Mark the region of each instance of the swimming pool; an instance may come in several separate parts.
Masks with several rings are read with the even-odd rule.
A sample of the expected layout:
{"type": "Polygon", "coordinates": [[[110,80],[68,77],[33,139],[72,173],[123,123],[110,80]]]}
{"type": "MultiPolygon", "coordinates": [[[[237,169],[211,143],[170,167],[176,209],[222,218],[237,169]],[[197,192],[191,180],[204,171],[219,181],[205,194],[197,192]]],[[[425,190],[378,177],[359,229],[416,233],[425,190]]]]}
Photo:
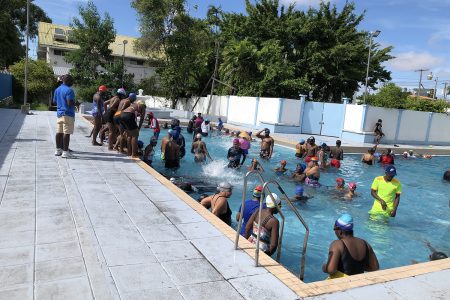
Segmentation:
{"type": "MultiPolygon", "coordinates": [[[[309,226],[310,232],[306,261],[305,282],[311,282],[324,279],[327,275],[321,272],[322,263],[326,262],[329,244],[336,239],[333,229],[334,222],[342,213],[347,212],[353,215],[355,226],[355,235],[365,239],[372,245],[380,263],[380,268],[384,269],[411,264],[412,259],[421,262],[427,261],[430,252],[426,245],[428,241],[435,249],[450,254],[450,184],[442,181],[442,175],[450,165],[450,157],[435,157],[430,160],[417,159],[405,160],[400,158],[396,159],[398,178],[403,183],[403,192],[396,218],[392,218],[387,222],[369,220],[368,212],[373,202],[370,193],[370,187],[374,178],[384,174],[380,165],[368,166],[360,163],[360,155],[346,155],[340,170],[328,170],[322,173],[320,181],[323,186],[317,189],[305,187],[305,192],[313,197],[306,204],[294,203],[309,226]],[[356,191],[358,196],[351,201],[343,200],[333,189],[336,177],[343,177],[347,183],[354,181],[359,185],[356,191]]],[[[228,200],[233,213],[233,227],[236,228],[235,216],[241,202],[243,177],[248,169],[234,170],[227,168],[226,153],[232,142],[229,136],[218,136],[203,138],[214,161],[203,164],[196,164],[190,152],[192,136],[183,131],[186,141],[186,156],[182,159],[181,168],[175,171],[166,170],[159,156],[160,140],[158,143],[153,168],[168,177],[175,176],[203,187],[202,191],[212,191],[219,182],[228,181],[234,185],[233,196],[228,200]]],[[[304,228],[285,204],[282,208],[286,218],[281,259],[281,264],[294,273],[299,274],[299,262],[304,233],[304,228]]],[[[287,160],[287,168],[293,171],[299,160],[294,157],[295,150],[275,145],[273,159],[268,163],[260,160],[265,170],[263,177],[267,180],[276,179],[290,196],[294,194],[296,183],[289,180],[289,176],[278,176],[271,170],[283,159],[287,160]]],[[[259,157],[259,140],[253,143],[245,164],[249,165],[252,157],[259,157]]],[[[140,139],[147,145],[152,133],[149,129],[142,129],[140,139]]],[[[249,182],[248,196],[254,186],[258,183],[255,176],[249,182]]],[[[168,132],[162,131],[159,140],[168,132]]],[[[196,198],[200,195],[193,193],[191,197],[196,198]]]]}

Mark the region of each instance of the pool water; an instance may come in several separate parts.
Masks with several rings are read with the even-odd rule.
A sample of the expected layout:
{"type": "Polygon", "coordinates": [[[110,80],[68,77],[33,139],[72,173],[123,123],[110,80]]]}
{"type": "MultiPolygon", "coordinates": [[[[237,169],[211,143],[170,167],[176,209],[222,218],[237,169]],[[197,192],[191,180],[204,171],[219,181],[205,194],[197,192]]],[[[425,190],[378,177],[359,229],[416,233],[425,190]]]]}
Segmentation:
{"type": "MultiPolygon", "coordinates": [[[[413,260],[421,262],[427,261],[430,253],[427,242],[439,251],[450,254],[450,184],[442,180],[442,175],[450,166],[450,157],[434,157],[430,160],[397,158],[395,162],[399,179],[404,187],[396,217],[381,221],[370,220],[368,212],[374,202],[370,194],[370,187],[374,178],[385,173],[380,165],[370,166],[360,163],[360,155],[346,155],[340,169],[330,169],[322,172],[320,181],[323,186],[319,188],[305,187],[305,193],[313,197],[304,204],[294,203],[309,226],[310,230],[306,261],[305,282],[323,280],[326,276],[321,269],[322,264],[326,262],[329,244],[336,239],[333,229],[334,221],[343,213],[349,213],[353,216],[355,236],[365,239],[371,244],[378,258],[381,269],[409,265],[413,260]],[[357,197],[350,201],[345,200],[334,189],[336,177],[343,177],[347,183],[353,181],[357,183],[357,197]]],[[[159,138],[153,168],[168,177],[179,177],[200,187],[201,192],[213,192],[220,181],[229,181],[234,187],[229,203],[233,213],[233,228],[238,227],[235,218],[242,199],[243,178],[253,157],[259,158],[259,141],[252,142],[250,152],[245,163],[246,167],[236,170],[227,168],[227,152],[233,141],[229,136],[215,136],[203,138],[214,161],[209,161],[204,164],[196,164],[191,153],[192,135],[183,131],[186,141],[186,155],[181,162],[181,168],[175,171],[165,169],[163,162],[159,159],[161,138],[166,135],[168,131],[162,131],[159,138]]],[[[293,273],[298,275],[301,251],[305,230],[287,204],[282,209],[286,217],[281,259],[281,263],[293,273]]],[[[267,181],[273,179],[278,181],[289,197],[293,197],[297,183],[290,180],[289,171],[287,175],[277,176],[273,170],[283,158],[287,161],[287,169],[292,171],[300,160],[294,156],[296,150],[276,145],[270,163],[260,160],[265,170],[263,176],[267,181]]],[[[147,145],[153,132],[143,128],[139,138],[147,145]]],[[[259,183],[256,177],[250,177],[247,196],[251,198],[251,191],[259,183]]],[[[199,194],[194,192],[191,197],[198,198],[199,194]]],[[[272,186],[272,192],[277,190],[272,186]]]]}

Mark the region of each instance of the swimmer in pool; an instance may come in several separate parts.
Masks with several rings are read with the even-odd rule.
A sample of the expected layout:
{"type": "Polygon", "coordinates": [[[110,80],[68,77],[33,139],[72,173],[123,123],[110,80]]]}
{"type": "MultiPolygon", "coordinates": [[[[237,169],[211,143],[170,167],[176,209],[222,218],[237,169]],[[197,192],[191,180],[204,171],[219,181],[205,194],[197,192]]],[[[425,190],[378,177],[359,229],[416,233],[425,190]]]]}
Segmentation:
{"type": "Polygon", "coordinates": [[[299,201],[303,202],[307,201],[310,197],[304,194],[304,188],[301,186],[297,186],[295,190],[295,196],[289,199],[292,201],[299,201]]]}
{"type": "Polygon", "coordinates": [[[251,164],[248,168],[248,172],[249,171],[257,170],[262,173],[263,171],[264,173],[264,169],[259,161],[255,158],[253,158],[251,164]]]}
{"type": "Polygon", "coordinates": [[[374,165],[375,163],[375,155],[374,157],[375,149],[373,148],[369,148],[371,149],[368,149],[367,153],[363,154],[363,156],[361,158],[361,162],[362,162],[368,165],[374,165]]]}
{"type": "Polygon", "coordinates": [[[306,147],[306,151],[305,162],[308,163],[311,159],[311,158],[316,156],[318,151],[318,147],[315,143],[315,138],[312,136],[308,138],[305,147],[306,147]]]}
{"type": "Polygon", "coordinates": [[[345,199],[348,200],[352,200],[356,195],[355,191],[357,187],[356,183],[354,182],[352,182],[348,184],[349,189],[347,193],[344,196],[345,199]]]}
{"type": "Polygon", "coordinates": [[[319,181],[320,177],[320,171],[317,157],[310,157],[311,165],[306,168],[305,172],[306,176],[305,183],[311,186],[315,187],[319,187],[320,185],[319,181]]]}
{"type": "Polygon", "coordinates": [[[227,154],[227,158],[229,162],[228,167],[231,168],[238,168],[245,162],[246,156],[245,156],[243,151],[240,147],[239,139],[235,138],[233,141],[233,146],[229,149],[227,154]],[[243,157],[242,162],[240,161],[242,156],[243,157]]]}
{"type": "Polygon", "coordinates": [[[191,151],[194,155],[194,161],[197,162],[202,162],[206,161],[206,157],[207,157],[212,160],[212,159],[207,149],[206,144],[206,143],[202,141],[202,136],[199,132],[196,136],[196,141],[192,143],[191,151]]]}
{"type": "Polygon", "coordinates": [[[344,191],[345,189],[345,181],[344,179],[339,177],[340,178],[336,178],[336,184],[335,189],[339,191],[344,191]]]}
{"type": "Polygon", "coordinates": [[[385,150],[381,156],[380,155],[379,162],[382,164],[389,165],[393,165],[394,163],[394,154],[390,148],[389,147],[386,151],[385,150]]]}
{"type": "Polygon", "coordinates": [[[144,162],[151,166],[154,156],[155,152],[154,148],[157,144],[157,140],[153,135],[152,137],[150,140],[150,141],[149,145],[146,146],[144,150],[143,159],[144,162]]]}
{"type": "Polygon", "coordinates": [[[280,164],[281,165],[274,169],[274,170],[278,175],[282,175],[283,174],[287,171],[286,166],[287,163],[286,160],[281,160],[280,164]]]}
{"type": "Polygon", "coordinates": [[[443,176],[443,180],[450,181],[450,170],[447,170],[444,174],[443,176]]]}
{"type": "Polygon", "coordinates": [[[264,129],[259,131],[255,136],[261,139],[260,153],[260,157],[263,159],[267,160],[271,159],[273,152],[274,143],[274,139],[270,136],[270,130],[267,128],[264,129]],[[264,130],[264,136],[262,133],[264,130]]]}
{"type": "Polygon", "coordinates": [[[292,174],[291,178],[292,177],[295,181],[303,182],[305,180],[306,176],[306,175],[304,172],[307,167],[304,163],[299,163],[301,164],[297,164],[296,169],[292,174]]]}
{"type": "Polygon", "coordinates": [[[296,146],[296,151],[295,156],[298,158],[303,158],[305,156],[306,152],[305,140],[304,139],[300,139],[299,143],[296,146]]]}

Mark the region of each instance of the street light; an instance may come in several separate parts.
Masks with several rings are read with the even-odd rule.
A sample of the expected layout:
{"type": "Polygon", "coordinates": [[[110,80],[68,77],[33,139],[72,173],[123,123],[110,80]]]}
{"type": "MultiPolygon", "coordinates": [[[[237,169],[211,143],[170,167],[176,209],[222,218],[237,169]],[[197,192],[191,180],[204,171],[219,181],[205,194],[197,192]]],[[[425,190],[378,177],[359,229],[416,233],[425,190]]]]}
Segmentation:
{"type": "Polygon", "coordinates": [[[128,42],[127,40],[123,40],[123,47],[122,64],[122,73],[121,84],[123,88],[124,75],[125,71],[124,57],[125,59],[125,49],[126,45],[128,42]]]}
{"type": "Polygon", "coordinates": [[[370,63],[371,55],[371,49],[373,41],[373,38],[378,36],[381,32],[380,30],[377,30],[373,32],[372,31],[368,34],[370,34],[369,49],[367,66],[365,84],[365,89],[363,97],[363,103],[365,103],[367,93],[368,85],[368,80],[370,63]]]}
{"type": "Polygon", "coordinates": [[[28,113],[27,104],[28,84],[28,60],[29,54],[28,56],[29,48],[29,20],[30,6],[30,2],[31,1],[27,0],[26,13],[26,53],[24,76],[25,74],[24,82],[24,103],[22,108],[22,112],[24,113],[28,113]]]}

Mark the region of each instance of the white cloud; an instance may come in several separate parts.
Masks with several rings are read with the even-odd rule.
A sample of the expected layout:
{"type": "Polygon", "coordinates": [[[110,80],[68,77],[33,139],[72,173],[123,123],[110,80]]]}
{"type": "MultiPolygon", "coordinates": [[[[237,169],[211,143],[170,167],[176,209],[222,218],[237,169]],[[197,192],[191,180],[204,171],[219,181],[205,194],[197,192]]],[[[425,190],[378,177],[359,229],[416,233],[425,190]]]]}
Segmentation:
{"type": "Polygon", "coordinates": [[[427,52],[417,52],[411,51],[407,52],[394,54],[395,58],[386,63],[392,70],[397,71],[412,71],[418,69],[423,69],[439,67],[446,65],[446,59],[442,57],[435,56],[427,52]]]}

